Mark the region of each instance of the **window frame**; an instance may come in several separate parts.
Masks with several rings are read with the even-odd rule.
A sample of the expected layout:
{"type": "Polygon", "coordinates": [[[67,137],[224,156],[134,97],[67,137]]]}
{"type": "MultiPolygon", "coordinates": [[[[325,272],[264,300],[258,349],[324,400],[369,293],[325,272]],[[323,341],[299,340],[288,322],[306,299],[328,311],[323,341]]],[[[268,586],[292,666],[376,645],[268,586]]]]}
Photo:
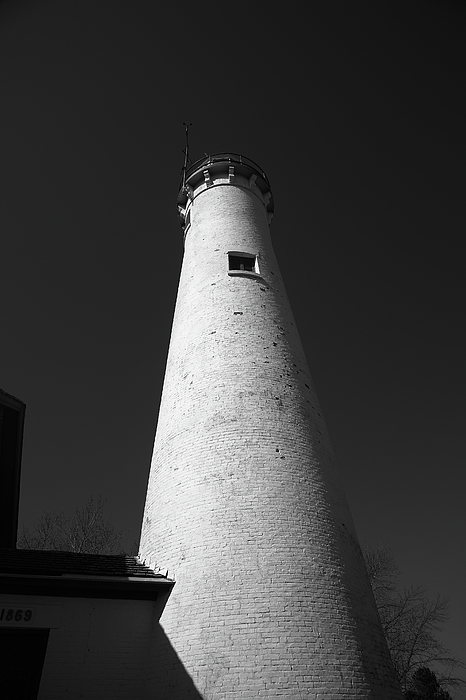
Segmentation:
{"type": "Polygon", "coordinates": [[[244,251],[239,251],[229,250],[227,253],[227,270],[229,276],[235,276],[262,277],[259,266],[259,253],[252,253],[244,251]],[[232,257],[251,259],[254,261],[253,270],[248,270],[234,269],[230,268],[231,261],[230,260],[231,256],[232,257]]]}

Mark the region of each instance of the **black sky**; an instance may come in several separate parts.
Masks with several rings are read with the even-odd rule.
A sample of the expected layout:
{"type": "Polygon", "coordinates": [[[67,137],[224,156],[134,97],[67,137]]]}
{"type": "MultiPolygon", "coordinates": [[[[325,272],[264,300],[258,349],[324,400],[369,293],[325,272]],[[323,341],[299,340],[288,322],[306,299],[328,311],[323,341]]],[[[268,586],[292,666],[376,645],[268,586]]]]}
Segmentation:
{"type": "Polygon", "coordinates": [[[218,151],[241,152],[258,162],[270,177],[276,205],[272,236],[362,542],[388,542],[402,570],[405,583],[425,583],[430,593],[450,594],[452,617],[443,638],[466,661],[466,565],[464,553],[465,369],[464,285],[466,71],[466,8],[463,2],[376,2],[321,0],[304,4],[180,3],[167,7],[148,2],[54,0],[35,2],[0,3],[0,387],[27,403],[20,518],[23,523],[33,523],[44,509],[71,510],[99,492],[107,498],[109,515],[126,533],[127,547],[138,537],[182,252],[182,242],[175,205],[182,161],[183,121],[192,122],[191,151],[193,159],[218,151]]]}

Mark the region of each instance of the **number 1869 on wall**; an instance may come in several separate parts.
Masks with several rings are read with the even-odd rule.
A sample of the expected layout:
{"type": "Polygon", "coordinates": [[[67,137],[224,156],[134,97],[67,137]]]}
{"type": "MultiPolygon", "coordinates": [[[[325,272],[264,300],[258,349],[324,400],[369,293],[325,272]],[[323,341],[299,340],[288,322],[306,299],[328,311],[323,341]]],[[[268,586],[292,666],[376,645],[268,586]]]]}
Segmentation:
{"type": "Polygon", "coordinates": [[[9,625],[7,626],[16,625],[22,626],[25,625],[32,624],[34,616],[34,608],[30,608],[11,606],[2,606],[0,603],[0,625],[9,625]]]}

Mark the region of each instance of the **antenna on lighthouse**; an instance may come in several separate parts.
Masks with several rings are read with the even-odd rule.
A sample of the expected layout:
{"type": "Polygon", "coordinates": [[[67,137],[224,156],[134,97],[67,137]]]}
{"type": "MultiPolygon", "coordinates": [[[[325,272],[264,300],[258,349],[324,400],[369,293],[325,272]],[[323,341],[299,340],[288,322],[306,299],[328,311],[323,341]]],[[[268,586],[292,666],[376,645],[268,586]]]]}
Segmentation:
{"type": "Polygon", "coordinates": [[[186,142],[185,149],[183,149],[184,157],[185,155],[184,162],[182,172],[182,188],[184,188],[186,179],[186,174],[188,163],[190,163],[189,154],[189,127],[192,126],[192,123],[187,124],[183,123],[185,130],[185,134],[186,142]]]}

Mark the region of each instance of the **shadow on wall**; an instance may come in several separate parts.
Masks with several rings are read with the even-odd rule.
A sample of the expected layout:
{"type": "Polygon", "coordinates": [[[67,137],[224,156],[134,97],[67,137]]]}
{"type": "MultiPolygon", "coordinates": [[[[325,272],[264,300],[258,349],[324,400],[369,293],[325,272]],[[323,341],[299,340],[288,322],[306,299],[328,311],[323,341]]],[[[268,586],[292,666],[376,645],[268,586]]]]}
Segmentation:
{"type": "Polygon", "coordinates": [[[155,622],[153,631],[149,674],[148,691],[145,696],[151,700],[205,700],[204,696],[199,693],[191,677],[185,668],[159,622],[155,622]]]}

